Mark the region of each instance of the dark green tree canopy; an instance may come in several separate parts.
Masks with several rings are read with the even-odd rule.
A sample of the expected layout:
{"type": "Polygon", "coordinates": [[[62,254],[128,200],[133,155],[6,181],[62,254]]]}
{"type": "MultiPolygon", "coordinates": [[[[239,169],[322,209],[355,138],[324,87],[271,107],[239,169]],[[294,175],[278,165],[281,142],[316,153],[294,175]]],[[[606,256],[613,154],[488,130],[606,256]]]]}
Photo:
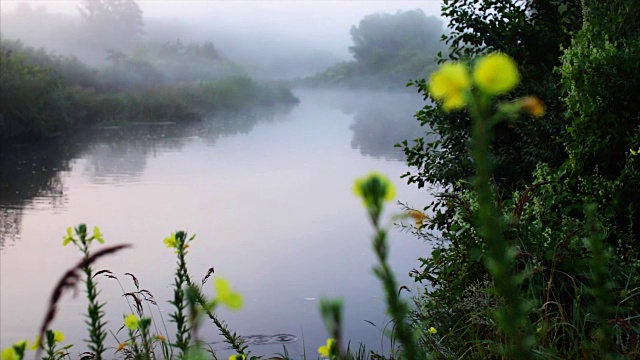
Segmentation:
{"type": "MultiPolygon", "coordinates": [[[[561,98],[560,74],[555,70],[561,63],[562,51],[571,45],[571,35],[582,27],[582,7],[579,0],[443,0],[442,15],[449,19],[449,33],[444,36],[445,42],[450,46],[448,59],[464,61],[479,55],[493,51],[501,51],[513,57],[519,66],[522,82],[512,96],[535,94],[540,97],[547,107],[547,115],[543,118],[521,117],[510,123],[504,123],[497,126],[493,150],[495,165],[495,182],[509,187],[521,185],[530,180],[531,173],[539,162],[546,162],[553,166],[559,165],[565,157],[561,138],[567,125],[561,98]]],[[[427,105],[416,115],[423,125],[427,125],[441,137],[437,142],[427,143],[418,138],[413,144],[405,143],[404,148],[410,165],[416,167],[418,171],[408,175],[410,181],[422,185],[429,183],[449,187],[471,176],[471,164],[467,149],[471,121],[465,112],[446,114],[431,105],[427,105]]],[[[425,81],[414,83],[428,99],[428,94],[425,81]]]]}

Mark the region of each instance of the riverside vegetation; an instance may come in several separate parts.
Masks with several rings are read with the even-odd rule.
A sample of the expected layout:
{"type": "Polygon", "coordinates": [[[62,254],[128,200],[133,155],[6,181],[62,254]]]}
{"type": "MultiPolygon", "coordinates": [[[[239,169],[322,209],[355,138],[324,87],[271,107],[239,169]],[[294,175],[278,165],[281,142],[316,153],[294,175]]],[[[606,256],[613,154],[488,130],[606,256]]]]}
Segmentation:
{"type": "Polygon", "coordinates": [[[74,57],[59,56],[25,46],[21,42],[0,39],[0,91],[3,95],[0,99],[0,138],[3,142],[21,140],[36,140],[57,135],[75,128],[100,125],[116,125],[134,122],[167,122],[199,120],[222,112],[238,112],[261,108],[296,104],[298,100],[289,89],[275,82],[267,83],[257,82],[246,75],[237,66],[220,56],[211,43],[183,45],[178,41],[162,44],[152,43],[140,46],[130,55],[115,51],[108,52],[108,65],[99,70],[92,69],[74,57]],[[179,67],[186,62],[191,63],[192,67],[179,67]]]}
{"type": "MultiPolygon", "coordinates": [[[[401,144],[414,171],[406,175],[411,183],[439,185],[438,200],[422,209],[410,209],[386,222],[381,217],[386,202],[393,198],[393,185],[383,176],[374,173],[355,182],[354,191],[362,200],[374,230],[372,245],[379,262],[373,272],[381,280],[394,329],[389,333],[396,345],[391,354],[350,352],[342,336],[342,306],[339,300],[322,300],[320,309],[331,337],[317,350],[321,356],[333,359],[361,358],[428,359],[602,359],[637,358],[640,354],[640,299],[639,200],[640,105],[635,101],[640,84],[640,17],[631,0],[597,1],[539,1],[520,8],[509,2],[486,0],[479,5],[471,0],[445,0],[442,13],[451,19],[451,58],[426,80],[412,83],[434,103],[419,111],[417,117],[441,137],[435,142],[414,141],[401,144]],[[387,229],[409,218],[415,221],[403,226],[435,245],[431,255],[420,259],[423,266],[412,273],[416,280],[431,285],[413,296],[414,307],[399,296],[397,280],[388,265],[387,229]]],[[[238,307],[242,299],[222,280],[215,280],[216,295],[208,300],[187,271],[185,254],[193,238],[179,231],[164,241],[177,255],[172,320],[176,325],[175,335],[150,329],[157,321],[140,312],[122,319],[128,334],[112,351],[134,358],[211,358],[197,332],[202,317],[209,317],[237,353],[231,359],[254,358],[215,314],[217,306],[238,307]]],[[[91,236],[82,224],[65,235],[65,242],[77,245],[83,254],[83,260],[67,272],[52,295],[50,311],[40,331],[41,350],[52,359],[68,356],[62,335],[49,328],[61,290],[76,284],[85,276],[89,340],[87,358],[104,358],[105,323],[91,265],[102,256],[121,250],[126,244],[89,252],[89,246],[103,238],[97,227],[91,236]]],[[[2,359],[22,359],[28,347],[26,340],[2,351],[2,359]]]]}

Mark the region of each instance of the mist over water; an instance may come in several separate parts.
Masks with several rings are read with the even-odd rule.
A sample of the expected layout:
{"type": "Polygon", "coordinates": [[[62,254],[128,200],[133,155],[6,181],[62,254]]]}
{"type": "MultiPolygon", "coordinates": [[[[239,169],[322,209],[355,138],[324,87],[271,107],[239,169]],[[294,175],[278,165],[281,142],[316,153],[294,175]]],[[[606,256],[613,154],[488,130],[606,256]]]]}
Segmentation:
{"type": "MultiPolygon", "coordinates": [[[[368,15],[418,10],[417,18],[434,26],[434,38],[439,38],[438,2],[401,1],[139,1],[144,24],[129,37],[122,32],[92,30],[71,1],[24,2],[2,0],[0,26],[3,42],[21,41],[14,49],[34,48],[30,54],[59,71],[87,104],[90,119],[68,132],[57,132],[36,142],[18,141],[2,148],[0,165],[1,349],[20,339],[32,339],[39,325],[52,284],[80,256],[73,248],[60,246],[66,227],[83,223],[100,226],[109,244],[132,243],[135,248],[100,262],[95,270],[109,269],[118,275],[126,290],[132,288],[124,272],[134,273],[157,300],[167,326],[175,254],[161,243],[166,236],[179,229],[197,235],[187,258],[192,276],[199,280],[212,266],[244,296],[246,306],[239,313],[220,311],[230,328],[244,336],[289,336],[287,346],[292,355],[315,354],[318,344],[325,344],[327,334],[317,307],[321,296],[345,297],[345,338],[379,352],[390,350],[382,331],[388,324],[381,286],[370,270],[376,261],[370,245],[371,230],[364,210],[350,190],[354,179],[374,170],[388,175],[398,188],[398,200],[418,208],[431,201],[428,191],[405,185],[405,156],[394,144],[426,135],[413,116],[423,105],[423,98],[411,89],[391,92],[379,91],[389,83],[387,76],[408,71],[382,55],[380,74],[368,70],[353,58],[351,29],[368,15]],[[310,77],[333,80],[330,68],[346,64],[358,78],[359,91],[303,82],[310,77]],[[215,92],[222,82],[228,91],[216,93],[211,102],[234,106],[209,112],[189,107],[200,104],[199,91],[215,92]],[[131,103],[130,94],[146,113],[129,119],[131,112],[109,113],[121,103],[131,103]],[[236,94],[246,94],[249,85],[259,102],[244,109],[236,94]],[[188,105],[178,102],[162,107],[184,94],[188,105]],[[270,101],[285,98],[285,102],[272,107],[270,101]],[[286,92],[291,87],[296,101],[286,92]]],[[[390,232],[391,262],[403,286],[416,287],[407,274],[430,249],[414,236],[397,229],[390,232]]],[[[65,296],[53,328],[63,331],[76,354],[85,349],[86,331],[80,314],[87,310],[82,294],[76,298],[65,296]]],[[[110,328],[117,331],[123,315],[131,312],[117,283],[107,278],[99,280],[110,328]]],[[[205,321],[200,335],[227,356],[216,330],[205,321]]],[[[282,351],[282,342],[250,346],[260,356],[282,351]]],[[[389,206],[389,214],[403,210],[398,204],[389,206]]],[[[409,80],[401,76],[394,80],[402,84],[409,80]]]]}
{"type": "MultiPolygon", "coordinates": [[[[428,200],[427,192],[405,186],[399,176],[407,170],[397,154],[386,146],[396,134],[375,149],[375,143],[354,147],[354,139],[367,139],[369,134],[380,134],[381,120],[372,117],[365,127],[359,110],[367,104],[375,109],[389,95],[399,109],[416,101],[412,95],[359,94],[300,91],[301,105],[289,112],[250,120],[250,126],[221,128],[213,129],[205,124],[191,127],[176,125],[136,125],[120,128],[93,129],[77,140],[70,139],[50,149],[66,149],[59,154],[49,151],[46,155],[26,149],[15,149],[20,155],[3,156],[3,172],[21,163],[42,172],[15,183],[3,183],[2,216],[2,347],[20,338],[30,338],[38,325],[51,284],[79,255],[73,248],[60,246],[65,226],[85,221],[89,226],[100,225],[109,243],[134,243],[134,249],[99,263],[98,267],[113,270],[127,287],[131,287],[122,273],[133,272],[167,312],[174,255],[161,242],[169,232],[181,229],[197,234],[188,259],[193,276],[200,278],[211,265],[243,294],[247,305],[238,313],[221,312],[224,319],[241,335],[266,335],[289,334],[304,339],[311,353],[327,336],[318,312],[318,299],[323,296],[344,296],[347,335],[355,344],[362,343],[379,350],[382,334],[365,319],[383,327],[386,323],[380,285],[371,272],[375,259],[369,245],[370,231],[364,211],[350,190],[353,179],[374,170],[388,174],[398,188],[398,200],[418,205],[428,200]]],[[[406,274],[417,264],[416,255],[426,251],[425,245],[409,234],[391,231],[392,262],[403,284],[415,287],[406,274]]],[[[80,347],[84,329],[76,314],[83,311],[83,299],[66,296],[54,326],[80,347]]],[[[129,312],[115,283],[101,278],[111,326],[118,323],[118,315],[129,312]]],[[[259,354],[281,351],[280,344],[251,348],[259,354]]],[[[221,340],[211,327],[203,325],[202,336],[213,341],[221,340]]],[[[303,351],[300,341],[287,345],[292,353],[303,351]]],[[[402,210],[392,205],[390,212],[402,210]]]]}

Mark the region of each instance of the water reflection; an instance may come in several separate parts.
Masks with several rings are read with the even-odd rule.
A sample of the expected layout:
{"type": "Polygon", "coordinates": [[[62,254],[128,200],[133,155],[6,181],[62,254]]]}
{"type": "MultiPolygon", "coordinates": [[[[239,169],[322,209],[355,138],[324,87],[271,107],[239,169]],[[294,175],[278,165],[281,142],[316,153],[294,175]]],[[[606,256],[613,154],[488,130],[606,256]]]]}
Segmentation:
{"type": "MultiPolygon", "coordinates": [[[[358,133],[390,132],[384,125],[388,118],[358,126],[349,126],[376,116],[363,110],[388,106],[391,115],[415,110],[391,95],[389,101],[367,95],[308,92],[301,94],[301,105],[285,116],[222,119],[185,126],[170,124],[95,129],[66,141],[67,153],[62,155],[49,179],[57,177],[61,211],[38,206],[51,187],[44,186],[39,196],[18,198],[15,211],[5,215],[6,227],[23,236],[19,242],[2,250],[0,348],[20,339],[31,338],[39,323],[50,287],[78,255],[68,247],[59,246],[64,227],[82,222],[100,226],[109,244],[132,243],[135,248],[100,262],[99,269],[135,274],[145,289],[152,291],[163,313],[170,311],[171,285],[175,255],[161,243],[169,232],[183,228],[198,236],[188,256],[192,274],[205,274],[212,265],[242,293],[246,301],[242,312],[230,313],[221,308],[221,316],[232,329],[252,343],[257,354],[278,353],[285,342],[294,357],[302,357],[304,352],[315,353],[318,345],[326,342],[326,330],[318,313],[318,298],[343,296],[345,300],[345,337],[379,351],[387,321],[379,283],[370,273],[375,260],[369,245],[370,225],[359,201],[351,195],[352,180],[373,169],[385,173],[399,185],[407,166],[376,150],[353,150],[351,143],[358,133]]],[[[403,285],[412,286],[407,274],[416,265],[416,257],[425,251],[421,242],[406,233],[395,232],[388,234],[391,245],[390,261],[403,285]]],[[[84,350],[86,333],[79,315],[87,308],[81,298],[64,300],[54,327],[65,333],[75,352],[84,350]]],[[[129,310],[117,283],[101,281],[111,329],[117,328],[129,310]]],[[[425,192],[412,187],[398,186],[398,199],[417,204],[428,202],[425,192]]],[[[210,344],[222,340],[214,327],[204,325],[200,334],[210,344]]],[[[62,150],[54,146],[47,156],[62,150]]],[[[229,355],[220,343],[222,357],[229,355]]],[[[21,184],[11,184],[13,193],[21,184]]]]}
{"type": "Polygon", "coordinates": [[[74,160],[80,158],[84,160],[84,172],[93,184],[119,184],[139,181],[145,169],[148,160],[166,152],[178,152],[189,142],[196,138],[204,140],[210,147],[223,137],[249,133],[260,122],[280,122],[292,108],[283,107],[259,113],[231,114],[219,115],[200,122],[187,124],[169,123],[140,123],[123,126],[106,127],[86,130],[75,134],[71,137],[60,138],[34,145],[15,145],[2,147],[0,160],[0,249],[20,239],[22,219],[25,210],[36,205],[45,205],[55,208],[64,207],[66,200],[64,174],[70,171],[74,160]]]}
{"type": "Polygon", "coordinates": [[[425,104],[420,95],[411,93],[388,93],[372,92],[370,93],[362,93],[357,97],[347,97],[348,101],[344,101],[339,104],[341,110],[348,114],[354,114],[353,123],[349,126],[353,133],[351,148],[359,150],[362,155],[390,160],[405,161],[405,156],[401,149],[395,147],[395,145],[405,140],[411,141],[426,134],[424,129],[420,125],[413,115],[425,104]]]}
{"type": "Polygon", "coordinates": [[[30,207],[35,202],[48,205],[54,208],[65,205],[64,186],[61,173],[69,170],[71,159],[78,155],[80,147],[76,144],[63,141],[53,141],[35,146],[6,146],[1,149],[0,164],[0,223],[0,250],[9,243],[19,239],[21,220],[24,209],[30,207]]]}

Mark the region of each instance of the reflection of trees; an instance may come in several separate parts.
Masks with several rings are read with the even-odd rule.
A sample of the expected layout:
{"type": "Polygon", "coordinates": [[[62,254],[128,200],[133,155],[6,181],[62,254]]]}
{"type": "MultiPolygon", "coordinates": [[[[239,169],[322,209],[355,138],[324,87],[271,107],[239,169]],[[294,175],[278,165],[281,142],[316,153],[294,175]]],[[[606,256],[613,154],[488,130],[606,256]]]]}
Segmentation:
{"type": "Polygon", "coordinates": [[[53,207],[62,207],[66,202],[62,172],[70,171],[72,160],[79,158],[87,159],[86,172],[92,182],[113,184],[137,180],[144,171],[148,158],[169,151],[180,151],[187,143],[195,138],[204,139],[211,147],[220,137],[249,133],[257,123],[264,121],[278,121],[282,112],[291,110],[289,108],[266,112],[218,116],[204,121],[186,124],[136,124],[127,126],[86,130],[69,137],[27,146],[3,146],[0,151],[0,249],[19,238],[21,231],[21,221],[24,209],[36,204],[48,204],[53,207]]]}
{"type": "Polygon", "coordinates": [[[245,112],[241,114],[220,114],[206,121],[202,122],[198,128],[193,131],[195,135],[205,139],[208,144],[213,145],[220,137],[227,136],[242,135],[250,133],[258,123],[264,122],[271,123],[282,121],[285,115],[290,112],[294,105],[278,105],[245,112]]]}
{"type": "Polygon", "coordinates": [[[170,151],[179,151],[186,143],[189,132],[189,126],[173,124],[138,124],[136,125],[92,130],[90,135],[92,139],[83,152],[82,157],[87,159],[86,171],[95,183],[116,183],[134,181],[142,174],[146,166],[148,156],[154,157],[161,152],[170,151]]]}
{"type": "Polygon", "coordinates": [[[19,236],[21,225],[21,218],[24,208],[30,206],[34,201],[41,200],[54,207],[62,206],[65,202],[63,184],[60,173],[68,170],[70,161],[77,152],[79,147],[72,143],[71,145],[62,141],[53,141],[33,146],[3,147],[0,163],[0,248],[4,247],[7,241],[15,241],[19,236]]]}
{"type": "Polygon", "coordinates": [[[353,101],[343,107],[344,112],[355,112],[354,121],[350,127],[353,132],[351,144],[353,149],[358,149],[364,155],[404,161],[405,156],[401,150],[393,146],[405,140],[411,141],[416,138],[423,136],[425,129],[420,127],[413,115],[423,106],[422,100],[411,94],[400,94],[396,93],[390,94],[378,93],[363,97],[356,101],[353,101]]]}

